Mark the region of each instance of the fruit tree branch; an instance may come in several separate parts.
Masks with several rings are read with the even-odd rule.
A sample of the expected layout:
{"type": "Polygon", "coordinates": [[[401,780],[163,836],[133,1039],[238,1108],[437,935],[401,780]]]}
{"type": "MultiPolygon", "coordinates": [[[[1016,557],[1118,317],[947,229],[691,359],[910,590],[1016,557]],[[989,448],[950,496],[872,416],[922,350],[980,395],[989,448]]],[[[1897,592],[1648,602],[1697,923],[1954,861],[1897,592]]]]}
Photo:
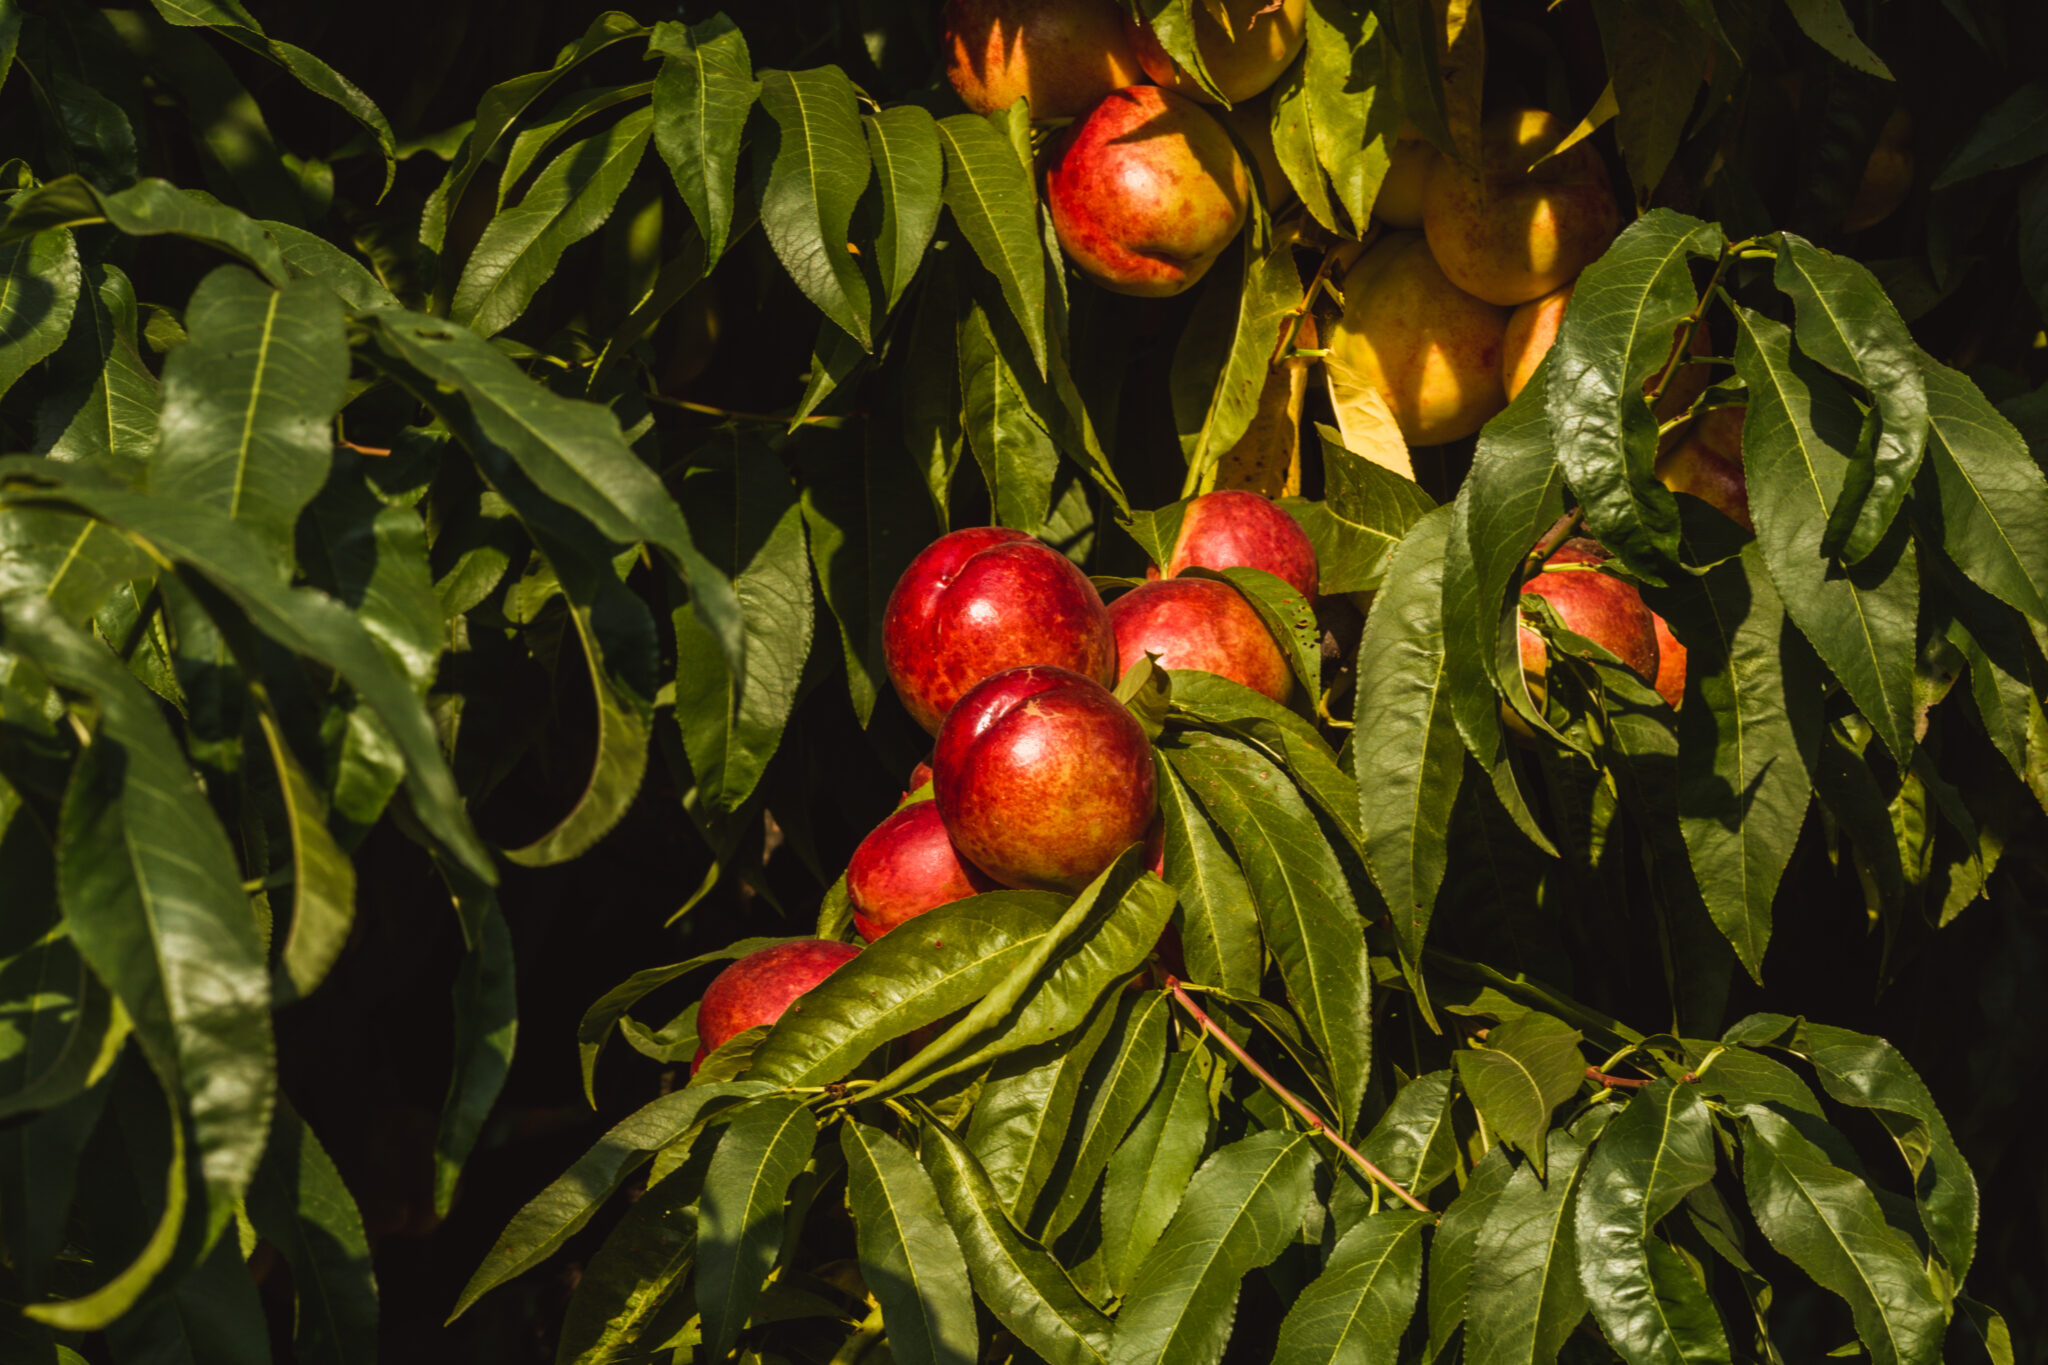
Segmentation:
{"type": "Polygon", "coordinates": [[[1172,975],[1167,975],[1165,989],[1201,1027],[1205,1034],[1215,1038],[1223,1048],[1255,1075],[1262,1084],[1306,1122],[1313,1131],[1327,1139],[1367,1175],[1414,1209],[1434,1217],[1433,1211],[1380,1168],[1343,1140],[1338,1132],[1245,1051],[1236,1041],[1218,1027],[1172,975]]]}

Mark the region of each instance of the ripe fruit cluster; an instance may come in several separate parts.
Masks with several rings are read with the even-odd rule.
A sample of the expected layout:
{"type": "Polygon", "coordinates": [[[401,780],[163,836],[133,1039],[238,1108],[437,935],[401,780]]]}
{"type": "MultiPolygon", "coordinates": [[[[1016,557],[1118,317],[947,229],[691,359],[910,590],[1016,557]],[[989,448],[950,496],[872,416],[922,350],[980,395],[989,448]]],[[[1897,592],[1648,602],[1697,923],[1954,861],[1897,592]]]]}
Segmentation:
{"type": "MultiPolygon", "coordinates": [[[[1154,760],[1145,727],[1109,688],[1148,656],[1167,669],[1204,669],[1283,701],[1293,685],[1286,657],[1259,615],[1234,585],[1214,578],[1182,576],[1190,569],[1254,568],[1269,572],[1312,600],[1317,586],[1317,560],[1308,539],[1285,511],[1253,493],[1221,490],[1189,501],[1164,571],[1105,606],[1094,585],[1066,557],[1021,532],[992,527],[963,529],[942,536],[914,559],[892,591],[883,622],[885,663],[905,709],[937,740],[928,766],[920,763],[906,802],[865,837],[848,863],[846,889],[856,931],[868,942],[941,905],[1004,887],[1076,893],[1131,846],[1144,841],[1152,871],[1164,875],[1154,760]]],[[[801,940],[743,957],[714,980],[698,1011],[699,1061],[737,1033],[778,1020],[798,997],[859,953],[856,947],[826,940],[801,940]]]]}
{"type": "MultiPolygon", "coordinates": [[[[1100,285],[1119,292],[1155,298],[1180,293],[1199,280],[1242,228],[1252,199],[1252,173],[1224,121],[1201,106],[1218,103],[1207,87],[1174,61],[1148,25],[1131,20],[1113,0],[947,0],[941,40],[952,86],[971,110],[990,114],[1025,98],[1034,119],[1074,121],[1047,149],[1042,170],[1048,211],[1065,256],[1100,285]]],[[[1263,93],[1293,61],[1306,39],[1307,0],[1229,0],[1193,9],[1195,47],[1210,85],[1234,107],[1263,93]]],[[[1254,158],[1269,196],[1283,184],[1264,126],[1224,115],[1254,158]]]]}

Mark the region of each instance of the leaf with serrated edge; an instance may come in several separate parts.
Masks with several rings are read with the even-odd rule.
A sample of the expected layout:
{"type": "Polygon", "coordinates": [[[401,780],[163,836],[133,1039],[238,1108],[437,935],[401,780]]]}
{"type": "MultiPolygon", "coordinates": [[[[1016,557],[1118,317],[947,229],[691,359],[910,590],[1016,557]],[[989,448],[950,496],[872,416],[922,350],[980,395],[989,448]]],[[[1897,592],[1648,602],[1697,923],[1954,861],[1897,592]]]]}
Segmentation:
{"type": "Polygon", "coordinates": [[[1098,1007],[1089,1024],[1076,1036],[1016,1052],[998,1060],[988,1072],[964,1134],[1006,1213],[1019,1221],[1048,1184],[1077,1104],[1081,1082],[1114,1017],[1112,1009],[1098,1007]]]}
{"type": "Polygon", "coordinates": [[[1546,1172],[1545,1139],[1553,1110],[1577,1090],[1585,1072],[1580,1033],[1554,1016],[1531,1010],[1491,1029],[1483,1049],[1458,1051],[1453,1054],[1459,1078],[1474,1105],[1501,1139],[1521,1151],[1542,1175],[1546,1172]]]}
{"type": "Polygon", "coordinates": [[[1792,855],[1811,795],[1823,717],[1823,685],[1806,643],[1793,637],[1757,547],[1752,542],[1738,558],[1714,567],[1685,592],[1670,613],[1689,638],[1685,703],[1678,712],[1677,810],[1692,869],[1707,908],[1752,977],[1760,978],[1776,890],[1792,855]]]}
{"type": "Polygon", "coordinates": [[[292,1334],[295,1358],[310,1365],[342,1365],[375,1358],[379,1303],[367,1234],[354,1199],[325,1149],[288,1103],[280,1102],[266,1151],[248,1195],[248,1214],[258,1233],[282,1254],[291,1270],[297,1310],[292,1334]]]}
{"type": "Polygon", "coordinates": [[[972,1153],[942,1125],[934,1122],[922,1127],[920,1156],[960,1245],[976,1292],[998,1320],[1050,1365],[1104,1365],[1109,1356],[1112,1322],[1075,1284],[1059,1261],[1012,1223],[972,1153]]]}
{"type": "Polygon", "coordinates": [[[841,1124],[840,1137],[847,1164],[848,1202],[853,1214],[862,1276],[881,1308],[893,1358],[907,1365],[974,1365],[979,1342],[967,1266],[930,1177],[903,1145],[882,1131],[850,1119],[841,1124]]]}
{"type": "Polygon", "coordinates": [[[1580,1282],[1573,1226],[1572,1198],[1582,1169],[1587,1136],[1559,1129],[1549,1136],[1550,1169],[1547,1180],[1539,1180],[1532,1165],[1522,1163],[1496,1197],[1474,1243],[1467,1297],[1464,1359],[1471,1365],[1549,1365],[1589,1306],[1580,1282]]]}
{"type": "Polygon", "coordinates": [[[884,286],[884,313],[894,310],[922,262],[941,208],[945,162],[936,124],[929,112],[915,105],[900,105],[863,118],[869,149],[882,195],[883,228],[877,241],[877,262],[884,286]]]}
{"type": "Polygon", "coordinates": [[[282,287],[290,278],[278,244],[257,221],[196,192],[184,190],[158,178],[146,178],[117,193],[106,194],[77,176],[63,176],[15,198],[0,229],[0,247],[49,228],[106,223],[129,236],[179,235],[212,245],[247,262],[273,284],[282,287]]]}
{"type": "Polygon", "coordinates": [[[1858,562],[1876,548],[1908,494],[1925,451],[1929,429],[1929,398],[1913,336],[1874,276],[1859,262],[1820,250],[1794,234],[1783,233],[1773,281],[1795,301],[1795,337],[1801,352],[1869,393],[1882,421],[1872,461],[1851,465],[1850,483],[1832,514],[1827,533],[1847,562],[1858,562]]]}
{"type": "Polygon", "coordinates": [[[849,247],[848,230],[855,207],[871,175],[853,85],[836,65],[800,71],[763,72],[759,99],[771,122],[755,140],[762,227],[774,251],[798,287],[831,320],[867,349],[871,348],[869,288],[849,247]]]}
{"type": "Polygon", "coordinates": [[[71,233],[53,230],[20,238],[0,248],[0,395],[12,387],[29,369],[50,355],[64,341],[81,294],[82,271],[71,233]]]}
{"type": "Polygon", "coordinates": [[[1588,529],[1610,550],[1651,581],[1661,581],[1667,566],[1676,561],[1678,526],[1677,503],[1652,474],[1659,426],[1643,394],[1643,383],[1670,358],[1674,330],[1698,303],[1689,267],[1694,256],[1714,253],[1725,241],[1718,227],[1667,209],[1655,209],[1630,225],[1600,259],[1580,274],[1548,360],[1545,405],[1559,460],[1583,508],[1588,529]]]}
{"type": "Polygon", "coordinates": [[[1167,1061],[1165,1075],[1151,1100],[1108,1164],[1102,1200],[1102,1245],[1108,1282],[1116,1293],[1123,1294],[1172,1217],[1207,1144],[1210,1125],[1207,1080],[1188,1053],[1174,1053],[1167,1061]]]}
{"type": "Polygon", "coordinates": [[[1425,1359],[1433,1361],[1440,1357],[1465,1319],[1477,1239],[1501,1193],[1516,1170],[1508,1158],[1506,1148],[1496,1145],[1473,1167],[1463,1187],[1446,1210],[1433,1236],[1429,1253],[1427,1311],[1430,1339],[1425,1359]]]}
{"type": "Polygon", "coordinates": [[[1210,735],[1182,734],[1164,750],[1175,769],[1227,835],[1250,884],[1266,941],[1278,962],[1291,1005],[1327,1061],[1339,1093],[1330,1097],[1339,1112],[1339,1126],[1348,1130],[1357,1115],[1370,1054],[1369,986],[1362,922],[1342,867],[1293,784],[1275,778],[1274,765],[1241,744],[1210,735]]]}
{"type": "Polygon", "coordinates": [[[1184,965],[1191,980],[1242,995],[1256,995],[1263,966],[1263,952],[1257,915],[1241,870],[1225,851],[1216,832],[1172,768],[1162,765],[1159,793],[1164,829],[1165,876],[1176,889],[1184,965]]]}
{"type": "Polygon", "coordinates": [[[1457,1137],[1453,1120],[1453,1105],[1456,1094],[1453,1072],[1447,1069],[1423,1074],[1405,1084],[1360,1145],[1360,1151],[1418,1199],[1425,1196],[1455,1171],[1458,1161],[1457,1137]]]}
{"type": "Polygon", "coordinates": [[[1171,1361],[1178,1365],[1216,1365],[1228,1340],[1239,1284],[1249,1273],[1271,1262],[1294,1238],[1311,1195],[1315,1158],[1307,1135],[1264,1131],[1219,1150],[1196,1171],[1161,1239],[1139,1267],[1120,1308],[1111,1355],[1113,1365],[1171,1361]]]}
{"type": "Polygon", "coordinates": [[[1030,172],[1007,137],[990,121],[968,113],[937,121],[945,165],[943,202],[977,257],[995,278],[1022,332],[1041,377],[1048,373],[1045,260],[1039,232],[1038,201],[1030,172]]]}
{"type": "Polygon", "coordinates": [[[1429,1215],[1398,1207],[1366,1219],[1339,1238],[1319,1276],[1302,1291],[1281,1326],[1274,1359],[1296,1365],[1365,1365],[1369,1361],[1393,1359],[1416,1304],[1422,1269],[1422,1230],[1430,1225],[1429,1215]]]}
{"type": "Polygon", "coordinates": [[[1455,509],[1443,506],[1430,513],[1402,540],[1389,565],[1386,584],[1375,597],[1357,652],[1355,732],[1373,739],[1353,749],[1367,856],[1409,959],[1418,960],[1448,858],[1449,819],[1464,770],[1465,749],[1452,714],[1442,618],[1442,578],[1445,546],[1455,509]]]}
{"type": "Polygon", "coordinates": [[[1778,1112],[1760,1105],[1743,1106],[1743,1176],[1751,1210],[1771,1245],[1823,1286],[1847,1300],[1860,1337],[1875,1365],[1924,1365],[1939,1358],[1945,1319],[1917,1250],[1906,1237],[1888,1224],[1869,1187],[1834,1162],[1778,1112]]]}
{"type": "Polygon", "coordinates": [[[657,24],[649,47],[667,57],[653,87],[654,141],[706,243],[706,266],[715,264],[727,246],[733,216],[738,155],[748,114],[760,92],[743,33],[722,13],[687,28],[678,23],[657,24]]]}
{"type": "Polygon", "coordinates": [[[1831,376],[1791,348],[1792,333],[1781,324],[1741,308],[1734,364],[1750,395],[1742,442],[1747,490],[1763,557],[1787,610],[1897,759],[1913,753],[1914,628],[1917,609],[1917,556],[1902,526],[1894,526],[1883,544],[1861,563],[1840,571],[1820,551],[1823,530],[1841,493],[1861,422],[1852,401],[1831,376]]]}
{"type": "Polygon", "coordinates": [[[725,1356],[748,1319],[775,1262],[783,1233],[783,1208],[790,1186],[810,1159],[818,1128],[810,1110],[795,1099],[770,1098],[747,1106],[723,1129],[707,1170],[699,1215],[696,1290],[707,1353],[714,1359],[725,1356]]]}
{"type": "Polygon", "coordinates": [[[1609,1341],[1630,1365],[1689,1365],[1693,1362],[1730,1362],[1731,1352],[1711,1297],[1670,1248],[1653,1234],[1654,1226],[1692,1190],[1713,1178],[1716,1154],[1712,1118],[1693,1087],[1663,1079],[1637,1092],[1621,1115],[1608,1125],[1586,1165],[1578,1193],[1575,1229],[1580,1277],[1595,1316],[1609,1341]]]}
{"type": "Polygon", "coordinates": [[[1168,998],[1160,991],[1121,997],[1117,1003],[1117,1017],[1104,1044],[1097,1050],[1082,1084],[1083,1100],[1057,1161],[1063,1179],[1040,1190],[1037,1210],[1023,1225],[1050,1241],[1070,1226],[1094,1194],[1098,1180],[1160,1083],[1167,1045],[1168,998]]]}
{"type": "Polygon", "coordinates": [[[1922,354],[1931,420],[1927,462],[1933,472],[1936,495],[1928,511],[1938,510],[1938,529],[1943,548],[1974,582],[2043,625],[2048,625],[2048,483],[2019,434],[1966,376],[1922,354]]]}

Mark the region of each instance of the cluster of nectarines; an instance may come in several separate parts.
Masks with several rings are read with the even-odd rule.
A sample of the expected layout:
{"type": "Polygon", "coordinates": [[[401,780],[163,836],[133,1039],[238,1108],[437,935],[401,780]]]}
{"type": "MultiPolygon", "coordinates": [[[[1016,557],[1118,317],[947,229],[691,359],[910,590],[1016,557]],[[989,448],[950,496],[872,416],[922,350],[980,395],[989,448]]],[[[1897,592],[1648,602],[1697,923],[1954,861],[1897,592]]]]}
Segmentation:
{"type": "MultiPolygon", "coordinates": [[[[1190,501],[1164,570],[1105,605],[1094,584],[1060,553],[1022,532],[989,526],[944,534],[915,558],[893,588],[883,620],[885,661],[894,689],[911,716],[937,740],[929,764],[920,764],[904,803],[860,842],[844,880],[856,932],[870,942],[938,906],[1003,887],[1077,893],[1134,843],[1146,842],[1152,871],[1164,874],[1153,753],[1144,725],[1109,689],[1148,656],[1167,669],[1202,669],[1284,701],[1294,683],[1282,648],[1236,586],[1216,578],[1183,576],[1188,569],[1261,568],[1313,600],[1318,564],[1307,537],[1285,511],[1254,493],[1221,490],[1190,501]]],[[[807,939],[762,950],[731,965],[711,984],[698,1011],[699,1060],[737,1033],[776,1021],[797,997],[859,953],[851,944],[807,939]]]]}
{"type": "MultiPolygon", "coordinates": [[[[1198,281],[1243,227],[1252,196],[1251,173],[1231,133],[1212,111],[1216,97],[1170,57],[1150,28],[1125,16],[1114,0],[947,0],[942,39],[950,82],[970,109],[989,114],[1025,99],[1034,119],[1073,121],[1047,149],[1043,170],[1045,201],[1063,252],[1081,271],[1109,289],[1142,296],[1176,295],[1198,281]]],[[[1307,0],[1230,0],[1193,8],[1195,46],[1211,85],[1234,107],[1270,87],[1300,51],[1305,40],[1307,0]]],[[[1264,128],[1233,121],[1238,136],[1259,160],[1271,149],[1264,128]]],[[[1260,166],[1270,194],[1278,177],[1260,166]]]]}

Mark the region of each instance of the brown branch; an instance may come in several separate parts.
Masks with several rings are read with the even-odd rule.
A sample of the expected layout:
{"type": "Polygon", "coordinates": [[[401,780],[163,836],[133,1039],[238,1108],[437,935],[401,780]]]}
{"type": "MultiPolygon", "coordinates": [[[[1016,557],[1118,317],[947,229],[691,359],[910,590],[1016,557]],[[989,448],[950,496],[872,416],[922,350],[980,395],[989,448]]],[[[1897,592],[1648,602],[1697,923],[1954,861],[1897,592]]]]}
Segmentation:
{"type": "MultiPolygon", "coordinates": [[[[1628,1090],[1640,1090],[1654,1083],[1654,1079],[1632,1078],[1619,1076],[1604,1072],[1595,1066],[1588,1066],[1585,1070],[1586,1077],[1605,1087],[1628,1090]]],[[[1699,1078],[1696,1074],[1689,1072],[1680,1079],[1681,1084],[1696,1084],[1699,1078]]]]}
{"type": "Polygon", "coordinates": [[[389,457],[392,452],[391,448],[365,446],[347,440],[337,439],[335,443],[338,447],[349,450],[361,455],[372,457],[389,457]]]}
{"type": "Polygon", "coordinates": [[[1583,517],[1583,509],[1579,506],[1573,506],[1557,519],[1539,540],[1528,557],[1533,563],[1530,574],[1540,570],[1543,564],[1577,529],[1583,517]]]}
{"type": "Polygon", "coordinates": [[[1182,987],[1175,977],[1167,975],[1164,988],[1200,1025],[1205,1035],[1214,1037],[1223,1048],[1255,1075],[1262,1084],[1306,1122],[1313,1131],[1327,1139],[1369,1177],[1414,1209],[1434,1217],[1433,1211],[1372,1162],[1347,1143],[1334,1128],[1275,1078],[1212,1020],[1182,987]]]}

